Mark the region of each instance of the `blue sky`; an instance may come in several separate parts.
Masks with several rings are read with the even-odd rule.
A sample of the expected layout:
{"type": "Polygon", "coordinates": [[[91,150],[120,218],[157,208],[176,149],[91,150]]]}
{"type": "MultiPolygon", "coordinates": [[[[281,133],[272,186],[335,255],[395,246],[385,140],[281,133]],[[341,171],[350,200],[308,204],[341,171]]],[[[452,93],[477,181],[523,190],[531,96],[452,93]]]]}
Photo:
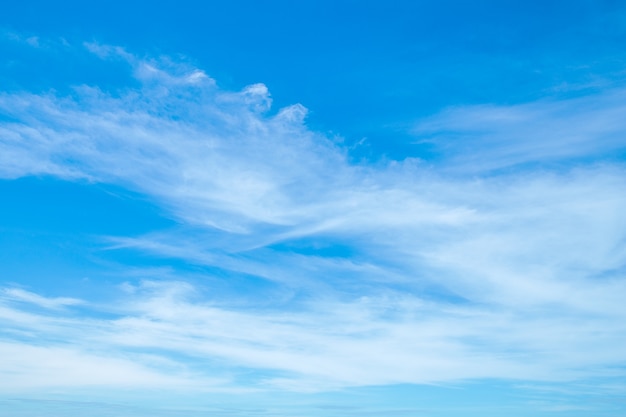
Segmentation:
{"type": "Polygon", "coordinates": [[[4,5],[0,21],[0,358],[0,407],[9,416],[275,416],[620,416],[626,414],[626,215],[626,6],[613,1],[535,2],[418,2],[391,1],[241,2],[24,2],[4,5]]]}

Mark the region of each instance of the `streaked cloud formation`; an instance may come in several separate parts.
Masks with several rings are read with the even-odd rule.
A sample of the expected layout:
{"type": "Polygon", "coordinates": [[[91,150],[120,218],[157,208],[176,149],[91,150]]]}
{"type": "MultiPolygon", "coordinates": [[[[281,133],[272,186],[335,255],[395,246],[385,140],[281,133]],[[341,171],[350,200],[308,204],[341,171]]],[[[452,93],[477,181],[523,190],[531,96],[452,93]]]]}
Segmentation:
{"type": "Polygon", "coordinates": [[[305,122],[307,110],[299,104],[273,110],[270,93],[262,83],[236,91],[223,90],[204,71],[168,58],[142,59],[118,47],[89,44],[85,48],[105,60],[123,60],[131,67],[138,86],[112,92],[93,86],[77,86],[72,94],[14,92],[0,94],[0,173],[5,180],[29,176],[54,177],[67,181],[112,184],[146,196],[178,225],[142,235],[101,236],[104,248],[172,261],[172,265],[120,276],[112,300],[44,296],[31,287],[7,286],[0,295],[0,309],[3,325],[0,373],[14,375],[0,383],[3,390],[21,392],[33,389],[96,386],[218,391],[273,389],[320,391],[363,385],[446,383],[490,378],[551,382],[623,375],[626,352],[625,266],[626,260],[626,177],[623,163],[610,157],[624,151],[623,89],[615,88],[576,98],[511,106],[470,106],[450,109],[415,124],[416,141],[433,141],[441,152],[438,158],[354,164],[340,141],[309,129],[305,122]],[[240,287],[236,296],[210,285],[216,278],[240,287]],[[181,263],[205,271],[207,283],[186,268],[175,267],[181,263]]]}
{"type": "Polygon", "coordinates": [[[545,99],[535,102],[508,106],[478,105],[449,109],[417,124],[413,131],[427,143],[432,143],[448,156],[451,169],[465,172],[503,169],[530,164],[553,164],[581,160],[589,162],[600,157],[618,157],[624,153],[625,127],[623,123],[625,89],[620,87],[606,90],[594,91],[590,94],[558,101],[545,99]]]}

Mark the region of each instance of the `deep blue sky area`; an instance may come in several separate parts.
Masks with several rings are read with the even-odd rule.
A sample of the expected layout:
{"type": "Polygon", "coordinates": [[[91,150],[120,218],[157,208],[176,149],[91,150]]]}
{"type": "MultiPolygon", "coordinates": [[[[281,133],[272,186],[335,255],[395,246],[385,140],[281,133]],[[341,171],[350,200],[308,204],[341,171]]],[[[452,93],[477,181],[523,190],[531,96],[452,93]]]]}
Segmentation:
{"type": "MultiPolygon", "coordinates": [[[[493,1],[458,2],[354,1],[319,2],[283,1],[255,2],[241,0],[225,2],[116,2],[12,2],[4,6],[1,21],[5,29],[15,29],[29,36],[44,33],[74,42],[94,41],[124,46],[141,54],[182,56],[202,68],[224,88],[235,89],[257,82],[266,83],[279,107],[299,102],[311,110],[309,122],[313,127],[341,135],[351,145],[368,138],[355,156],[376,159],[383,156],[395,159],[427,153],[428,149],[414,146],[406,130],[416,119],[450,106],[482,103],[513,104],[545,97],[571,95],[606,81],[606,76],[624,71],[623,46],[626,41],[623,25],[624,4],[616,1],[559,1],[537,2],[493,1]]],[[[66,74],[68,82],[105,83],[110,76],[88,66],[50,58],[54,75],[47,74],[47,63],[39,62],[25,68],[17,65],[9,82],[23,88],[39,85],[45,90],[60,73],[66,74]]]]}
{"type": "Polygon", "coordinates": [[[0,7],[0,415],[11,417],[357,417],[533,417],[568,416],[621,417],[626,415],[626,158],[626,1],[355,1],[60,1],[8,1],[0,7]]]}

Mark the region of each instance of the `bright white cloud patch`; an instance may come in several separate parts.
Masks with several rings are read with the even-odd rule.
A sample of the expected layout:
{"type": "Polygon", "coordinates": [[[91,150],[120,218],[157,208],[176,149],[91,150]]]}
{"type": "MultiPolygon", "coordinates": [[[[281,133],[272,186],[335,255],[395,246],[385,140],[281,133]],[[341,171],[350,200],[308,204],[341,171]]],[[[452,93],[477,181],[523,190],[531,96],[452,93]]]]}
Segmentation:
{"type": "Polygon", "coordinates": [[[226,298],[185,282],[185,273],[174,271],[175,279],[120,286],[117,303],[45,297],[14,287],[3,290],[0,309],[6,333],[0,346],[0,371],[15,374],[18,387],[90,385],[150,387],[156,384],[203,390],[245,387],[278,387],[299,390],[320,390],[359,385],[444,382],[483,378],[498,378],[551,381],[615,374],[626,361],[625,265],[626,261],[626,173],[622,164],[591,161],[555,171],[536,169],[497,175],[475,175],[479,171],[563,157],[591,155],[584,149],[599,141],[598,149],[618,149],[626,124],[613,116],[621,111],[621,91],[599,97],[605,111],[589,111],[586,99],[499,109],[489,108],[454,109],[421,124],[418,131],[439,135],[451,129],[473,146],[461,158],[455,151],[439,165],[412,160],[372,165],[349,163],[344,149],[305,125],[306,110],[299,104],[272,112],[270,95],[264,84],[251,85],[238,92],[223,91],[201,71],[166,61],[143,61],[119,48],[88,45],[100,57],[127,60],[143,86],[114,95],[85,85],[70,95],[15,93],[0,95],[0,108],[6,116],[0,125],[0,175],[8,179],[36,175],[114,184],[144,194],[166,209],[181,226],[140,236],[107,236],[110,249],[128,248],[158,256],[260,278],[277,286],[270,299],[255,287],[235,298],[226,298]],[[541,138],[526,140],[532,128],[511,131],[510,126],[535,126],[541,138]],[[476,165],[460,163],[451,175],[449,163],[474,159],[476,165]],[[65,362],[74,364],[71,372],[63,372],[65,362]],[[576,129],[581,119],[588,128],[576,129]]]}

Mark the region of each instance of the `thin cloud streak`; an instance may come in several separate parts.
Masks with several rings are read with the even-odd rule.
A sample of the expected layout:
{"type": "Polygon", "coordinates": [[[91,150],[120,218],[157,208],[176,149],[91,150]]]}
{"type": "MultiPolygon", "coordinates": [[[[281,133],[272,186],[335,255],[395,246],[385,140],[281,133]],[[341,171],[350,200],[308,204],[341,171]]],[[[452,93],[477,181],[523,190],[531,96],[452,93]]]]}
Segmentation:
{"type": "Polygon", "coordinates": [[[626,127],[624,123],[626,88],[608,88],[587,96],[558,100],[546,100],[509,106],[481,105],[453,107],[415,124],[411,132],[418,138],[418,142],[432,145],[444,156],[446,169],[452,172],[477,174],[484,172],[513,168],[530,164],[544,166],[570,160],[605,158],[625,151],[626,127]]]}

